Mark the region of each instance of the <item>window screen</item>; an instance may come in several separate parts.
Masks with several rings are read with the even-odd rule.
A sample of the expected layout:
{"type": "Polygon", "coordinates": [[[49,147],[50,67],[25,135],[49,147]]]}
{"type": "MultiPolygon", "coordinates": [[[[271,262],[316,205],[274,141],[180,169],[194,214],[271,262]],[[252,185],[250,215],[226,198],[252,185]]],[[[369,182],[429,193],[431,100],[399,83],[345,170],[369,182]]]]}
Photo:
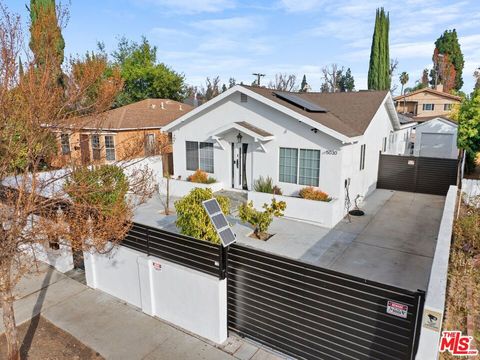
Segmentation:
{"type": "Polygon", "coordinates": [[[105,136],[105,142],[106,156],[106,160],[109,161],[115,161],[115,152],[114,137],[110,135],[106,135],[108,136],[105,136]]]}
{"type": "Polygon", "coordinates": [[[214,172],[214,161],[213,144],[211,143],[206,143],[203,142],[199,143],[199,161],[200,169],[204,170],[205,172],[212,173],[214,172]]]}
{"type": "Polygon", "coordinates": [[[279,180],[280,182],[293,183],[297,183],[298,154],[298,149],[288,148],[280,148],[280,157],[279,180]]]}
{"type": "Polygon", "coordinates": [[[199,167],[198,146],[198,142],[186,141],[186,169],[188,170],[195,171],[200,168],[199,167]]]}
{"type": "Polygon", "coordinates": [[[63,155],[67,155],[70,154],[70,147],[69,134],[61,134],[61,145],[62,153],[63,155]]]}
{"type": "Polygon", "coordinates": [[[434,109],[434,104],[423,104],[423,110],[429,111],[433,111],[434,109]]]}
{"type": "Polygon", "coordinates": [[[91,136],[92,152],[93,156],[93,160],[100,160],[101,155],[100,150],[101,152],[100,140],[100,136],[98,135],[93,135],[91,136]]]}
{"type": "Polygon", "coordinates": [[[299,184],[318,187],[319,183],[320,155],[320,150],[314,150],[300,149],[299,175],[299,184]]]}

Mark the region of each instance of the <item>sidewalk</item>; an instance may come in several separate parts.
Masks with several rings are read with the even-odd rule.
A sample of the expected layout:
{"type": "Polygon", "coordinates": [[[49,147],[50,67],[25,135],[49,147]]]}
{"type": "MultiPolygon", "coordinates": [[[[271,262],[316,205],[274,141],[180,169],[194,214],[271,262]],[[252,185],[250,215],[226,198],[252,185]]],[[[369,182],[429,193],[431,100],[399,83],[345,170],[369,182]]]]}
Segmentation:
{"type": "MultiPolygon", "coordinates": [[[[182,331],[156,318],[146,315],[139,310],[101,291],[93,290],[47,266],[43,266],[41,273],[22,281],[17,288],[19,297],[15,304],[16,323],[20,324],[39,314],[56,326],[71,334],[80,341],[107,359],[143,359],[147,360],[160,359],[164,360],[176,359],[195,360],[199,359],[262,360],[282,359],[238,337],[231,337],[220,347],[182,331]]],[[[0,333],[4,332],[3,323],[0,323],[0,333]]]]}

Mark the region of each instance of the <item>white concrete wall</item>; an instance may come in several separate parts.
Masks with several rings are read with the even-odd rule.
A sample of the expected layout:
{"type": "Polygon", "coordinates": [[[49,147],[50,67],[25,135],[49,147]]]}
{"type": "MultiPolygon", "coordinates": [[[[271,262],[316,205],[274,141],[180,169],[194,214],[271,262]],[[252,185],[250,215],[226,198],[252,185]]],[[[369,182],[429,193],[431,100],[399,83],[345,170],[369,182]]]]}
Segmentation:
{"type": "Polygon", "coordinates": [[[253,181],[261,176],[270,176],[275,184],[279,186],[286,195],[296,194],[304,186],[279,182],[279,147],[289,147],[321,150],[319,187],[333,197],[338,197],[338,185],[341,172],[341,142],[319,131],[315,133],[306,125],[256,100],[249,97],[246,103],[240,102],[240,93],[236,92],[212,107],[206,112],[198,114],[173,132],[173,138],[174,178],[180,176],[183,180],[193,172],[186,170],[185,141],[214,142],[214,173],[211,175],[224,184],[226,188],[230,188],[232,183],[232,163],[231,142],[236,143],[238,131],[234,130],[222,137],[220,141],[222,147],[211,138],[215,131],[231,123],[245,121],[274,135],[275,139],[264,144],[266,153],[255,140],[244,133],[243,142],[249,144],[247,158],[247,184],[251,189],[253,181]],[[327,155],[325,150],[335,150],[337,155],[327,155]]]}
{"type": "MultiPolygon", "coordinates": [[[[336,225],[343,217],[342,211],[343,205],[336,198],[329,202],[326,202],[310,200],[294,197],[275,195],[275,199],[278,201],[285,201],[287,205],[284,213],[284,217],[303,221],[330,228],[336,225]]],[[[253,204],[256,209],[261,210],[264,203],[270,204],[273,197],[272,194],[249,191],[248,194],[248,201],[253,201],[253,204]]]]}
{"type": "Polygon", "coordinates": [[[93,288],[101,290],[140,308],[147,314],[158,317],[184,329],[219,344],[224,342],[227,337],[227,296],[226,281],[159,258],[146,256],[145,254],[120,246],[109,255],[85,254],[85,265],[87,285],[93,288]]]}
{"type": "Polygon", "coordinates": [[[34,249],[34,254],[35,258],[52,266],[58,271],[64,273],[69,271],[73,269],[74,267],[73,257],[71,249],[69,246],[61,244],[58,250],[55,250],[43,245],[39,244],[35,244],[34,249]]]}
{"type": "Polygon", "coordinates": [[[457,159],[458,157],[459,150],[457,146],[457,127],[445,121],[434,119],[421,124],[416,127],[415,131],[415,135],[414,156],[420,156],[420,152],[422,139],[422,134],[425,133],[449,134],[453,134],[453,140],[450,153],[449,158],[453,159],[457,159]]]}
{"type": "Polygon", "coordinates": [[[414,127],[405,127],[401,129],[396,131],[395,131],[390,135],[388,139],[387,144],[386,154],[399,155],[410,155],[408,152],[408,145],[410,141],[412,132],[414,127]]]}
{"type": "Polygon", "coordinates": [[[440,227],[427,290],[422,321],[422,326],[420,335],[419,346],[416,357],[417,360],[431,360],[438,359],[438,354],[441,327],[445,306],[450,249],[457,196],[457,186],[450,186],[446,199],[440,227]],[[439,330],[437,331],[428,327],[428,313],[438,314],[437,317],[440,316],[438,323],[439,330]]]}
{"type": "MultiPolygon", "coordinates": [[[[222,190],[224,188],[224,184],[220,182],[209,184],[196,183],[183,180],[170,179],[169,186],[170,192],[170,196],[178,197],[182,197],[186,195],[195,188],[200,188],[204,189],[209,188],[214,192],[222,190]]],[[[159,183],[159,192],[162,194],[166,194],[167,185],[166,184],[167,180],[164,178],[162,178],[159,183]]]]}
{"type": "Polygon", "coordinates": [[[462,194],[465,201],[469,204],[473,206],[480,207],[480,180],[468,179],[462,179],[462,194]]]}
{"type": "Polygon", "coordinates": [[[124,247],[116,247],[111,253],[104,255],[84,253],[84,259],[87,285],[95,289],[99,289],[128,303],[138,307],[142,307],[137,258],[144,254],[124,247]]]}

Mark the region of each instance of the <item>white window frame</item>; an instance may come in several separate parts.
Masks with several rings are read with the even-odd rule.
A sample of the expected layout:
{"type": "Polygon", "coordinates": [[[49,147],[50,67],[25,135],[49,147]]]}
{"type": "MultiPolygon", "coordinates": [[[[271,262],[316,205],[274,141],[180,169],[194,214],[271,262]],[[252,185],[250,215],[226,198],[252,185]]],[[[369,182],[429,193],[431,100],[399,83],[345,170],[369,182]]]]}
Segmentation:
{"type": "Polygon", "coordinates": [[[422,110],[425,111],[434,111],[435,105],[436,104],[430,103],[426,103],[422,104],[422,110]],[[432,108],[429,108],[430,107],[432,108]]]}
{"type": "Polygon", "coordinates": [[[321,156],[321,149],[317,149],[295,148],[282,146],[278,148],[278,161],[279,159],[277,170],[278,168],[277,178],[280,183],[291,184],[306,186],[310,186],[319,187],[320,183],[321,156]],[[300,181],[300,158],[302,150],[307,151],[317,151],[319,155],[318,160],[318,176],[316,185],[306,184],[302,184],[300,181]],[[288,182],[280,180],[280,154],[282,149],[292,149],[297,151],[297,158],[296,171],[295,182],[288,182]]]}
{"type": "Polygon", "coordinates": [[[191,141],[187,140],[186,139],[185,146],[185,157],[186,161],[185,165],[187,171],[195,171],[199,169],[208,173],[213,174],[215,170],[215,165],[214,144],[210,142],[191,141]],[[195,143],[196,145],[196,157],[197,169],[193,170],[192,168],[188,168],[187,164],[188,162],[187,143],[195,143]],[[205,152],[203,152],[202,153],[201,144],[208,144],[208,147],[211,147],[212,159],[212,168],[207,170],[207,169],[202,168],[202,159],[204,160],[207,158],[205,157],[202,158],[201,153],[205,156],[205,152]]]}
{"type": "Polygon", "coordinates": [[[106,135],[104,136],[105,148],[105,157],[106,161],[111,162],[115,161],[116,159],[116,151],[115,140],[115,136],[111,135],[106,135]],[[111,138],[113,147],[107,145],[107,138],[111,138]],[[111,156],[112,154],[112,149],[113,151],[113,159],[110,157],[109,159],[109,150],[111,156]]]}
{"type": "Polygon", "coordinates": [[[95,161],[101,160],[101,150],[100,135],[98,134],[92,134],[91,137],[92,156],[92,159],[95,161]],[[98,139],[98,143],[97,145],[95,140],[94,142],[94,139],[98,139]],[[95,155],[97,151],[98,157],[97,159],[95,155]]]}

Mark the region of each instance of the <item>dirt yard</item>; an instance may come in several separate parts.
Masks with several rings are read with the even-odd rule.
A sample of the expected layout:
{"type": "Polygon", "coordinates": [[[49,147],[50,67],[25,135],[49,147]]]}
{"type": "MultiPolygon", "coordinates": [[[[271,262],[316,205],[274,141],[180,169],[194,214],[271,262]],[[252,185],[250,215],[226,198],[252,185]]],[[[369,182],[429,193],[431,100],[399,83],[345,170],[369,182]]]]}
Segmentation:
{"type": "MultiPolygon", "coordinates": [[[[99,360],[104,358],[80,342],[75,338],[54,325],[45,319],[37,316],[30,321],[22,324],[19,328],[21,355],[21,359],[38,360],[94,360],[99,360]]],[[[7,359],[5,335],[0,335],[0,359],[7,359]]]]}

